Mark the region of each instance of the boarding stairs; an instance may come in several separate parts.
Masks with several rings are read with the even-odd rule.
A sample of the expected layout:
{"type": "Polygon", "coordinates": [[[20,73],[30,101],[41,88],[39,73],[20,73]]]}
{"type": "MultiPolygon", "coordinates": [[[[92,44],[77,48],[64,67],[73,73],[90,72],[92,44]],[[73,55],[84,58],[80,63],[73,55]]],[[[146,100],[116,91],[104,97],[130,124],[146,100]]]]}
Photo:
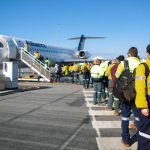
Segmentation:
{"type": "Polygon", "coordinates": [[[24,50],[24,48],[21,48],[21,50],[20,57],[22,62],[23,62],[35,72],[41,76],[45,80],[49,82],[50,82],[51,76],[50,71],[51,73],[50,68],[49,70],[46,66],[45,68],[45,64],[41,62],[41,61],[37,59],[30,53],[24,50]]]}

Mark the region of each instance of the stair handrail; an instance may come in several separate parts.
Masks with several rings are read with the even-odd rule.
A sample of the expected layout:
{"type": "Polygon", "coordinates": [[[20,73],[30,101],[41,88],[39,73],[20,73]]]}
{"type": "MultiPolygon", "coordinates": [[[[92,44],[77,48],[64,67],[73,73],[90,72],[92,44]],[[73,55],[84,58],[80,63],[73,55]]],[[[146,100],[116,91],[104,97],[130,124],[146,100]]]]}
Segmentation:
{"type": "MultiPolygon", "coordinates": [[[[33,61],[36,61],[36,64],[37,62],[40,64],[40,68],[39,69],[40,69],[40,71],[37,70],[35,67],[36,70],[37,70],[37,72],[39,72],[39,75],[42,75],[50,81],[50,68],[48,69],[48,67],[45,67],[45,64],[38,59],[36,58],[33,55],[24,49],[23,47],[21,48],[21,60],[23,57],[22,57],[22,53],[24,53],[27,54],[33,61]],[[41,69],[42,70],[42,68],[48,71],[49,72],[49,79],[47,78],[47,76],[46,76],[42,73],[41,69]],[[41,67],[43,67],[41,68],[41,67]]],[[[33,68],[33,65],[32,64],[30,64],[27,62],[33,68]]],[[[25,59],[24,61],[26,61],[25,59]]]]}

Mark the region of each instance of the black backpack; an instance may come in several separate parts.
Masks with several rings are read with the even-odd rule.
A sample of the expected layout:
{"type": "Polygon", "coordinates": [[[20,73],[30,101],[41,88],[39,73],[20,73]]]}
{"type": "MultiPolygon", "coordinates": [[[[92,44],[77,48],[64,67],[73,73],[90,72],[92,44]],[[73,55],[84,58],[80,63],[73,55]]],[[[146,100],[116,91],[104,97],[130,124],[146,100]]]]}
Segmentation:
{"type": "MultiPolygon", "coordinates": [[[[113,88],[113,92],[114,96],[118,98],[119,100],[130,101],[134,101],[136,96],[135,85],[135,68],[132,74],[131,71],[130,73],[128,62],[126,59],[124,62],[124,66],[125,70],[124,71],[120,76],[120,77],[115,80],[115,84],[113,88]]],[[[145,74],[147,78],[149,74],[149,69],[147,64],[145,63],[141,63],[144,65],[145,69],[145,74]]]]}
{"type": "Polygon", "coordinates": [[[81,71],[86,74],[89,73],[89,70],[87,66],[84,66],[83,70],[81,71]]]}

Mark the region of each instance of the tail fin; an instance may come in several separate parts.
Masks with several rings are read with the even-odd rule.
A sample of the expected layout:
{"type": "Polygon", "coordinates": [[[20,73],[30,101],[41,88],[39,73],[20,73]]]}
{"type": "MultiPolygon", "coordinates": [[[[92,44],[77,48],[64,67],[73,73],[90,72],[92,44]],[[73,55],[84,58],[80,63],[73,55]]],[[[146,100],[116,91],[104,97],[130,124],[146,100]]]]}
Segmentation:
{"type": "Polygon", "coordinates": [[[106,37],[86,37],[83,35],[82,35],[79,37],[70,38],[67,40],[75,40],[79,39],[80,40],[79,43],[78,47],[78,51],[80,51],[84,49],[85,40],[88,39],[104,39],[106,37]]]}

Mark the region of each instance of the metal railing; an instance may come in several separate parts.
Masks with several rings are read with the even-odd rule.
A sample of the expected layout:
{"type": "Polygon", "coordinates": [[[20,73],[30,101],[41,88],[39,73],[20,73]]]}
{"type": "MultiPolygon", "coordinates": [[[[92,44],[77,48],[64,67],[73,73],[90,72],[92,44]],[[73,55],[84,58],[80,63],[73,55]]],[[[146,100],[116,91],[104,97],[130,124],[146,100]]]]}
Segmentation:
{"type": "Polygon", "coordinates": [[[34,71],[37,73],[47,81],[50,82],[50,76],[51,78],[50,74],[51,76],[50,72],[50,68],[49,70],[46,66],[45,68],[45,64],[41,62],[41,61],[37,59],[30,53],[24,50],[24,48],[21,48],[21,61],[23,62],[34,71]]]}

